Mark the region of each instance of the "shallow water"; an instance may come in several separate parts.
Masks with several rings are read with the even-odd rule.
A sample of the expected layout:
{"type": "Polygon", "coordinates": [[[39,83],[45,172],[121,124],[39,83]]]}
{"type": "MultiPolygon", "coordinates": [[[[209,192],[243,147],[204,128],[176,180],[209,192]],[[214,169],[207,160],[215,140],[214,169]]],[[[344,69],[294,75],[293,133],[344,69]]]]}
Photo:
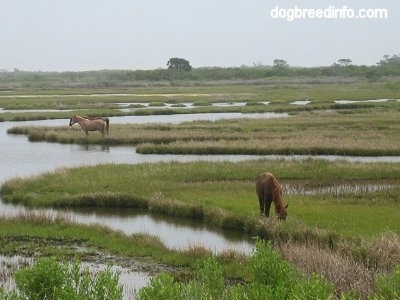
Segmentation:
{"type": "Polygon", "coordinates": [[[334,195],[338,197],[349,195],[358,195],[364,193],[370,193],[378,191],[386,191],[398,186],[398,181],[392,180],[349,180],[343,181],[337,180],[333,182],[322,182],[316,186],[314,181],[310,182],[306,180],[286,180],[282,182],[282,189],[284,194],[293,194],[312,195],[316,196],[325,194],[334,195]]]}
{"type": "Polygon", "coordinates": [[[367,100],[335,100],[334,102],[338,104],[350,104],[357,103],[379,102],[397,101],[400,101],[400,99],[371,99],[367,100]]]}
{"type": "Polygon", "coordinates": [[[159,237],[161,241],[170,249],[185,250],[191,247],[200,246],[205,248],[214,253],[220,253],[228,249],[232,249],[245,254],[250,254],[253,248],[253,243],[249,237],[241,233],[234,231],[221,230],[221,229],[207,225],[201,222],[174,218],[165,216],[151,215],[145,212],[132,209],[115,209],[83,208],[71,210],[53,209],[29,209],[21,205],[14,205],[0,202],[0,218],[8,218],[16,216],[35,215],[52,220],[60,218],[81,224],[92,225],[101,225],[121,232],[128,235],[135,233],[144,233],[159,237]]]}
{"type": "MultiPolygon", "coordinates": [[[[135,148],[131,147],[118,146],[106,147],[98,145],[70,145],[54,143],[40,142],[30,143],[25,135],[13,135],[7,134],[7,129],[17,126],[65,126],[68,128],[69,120],[65,119],[60,119],[56,120],[49,120],[14,122],[0,122],[0,164],[1,168],[0,177],[0,184],[10,178],[18,176],[29,176],[63,167],[68,167],[84,165],[92,165],[102,163],[135,163],[169,161],[220,160],[238,161],[257,157],[251,156],[229,156],[220,155],[216,156],[208,155],[203,156],[193,155],[144,155],[136,153],[135,148]]],[[[154,123],[179,123],[194,120],[214,120],[243,117],[248,118],[257,118],[262,117],[266,118],[281,117],[287,116],[287,114],[262,114],[218,113],[211,113],[207,114],[181,114],[177,115],[112,117],[110,119],[112,131],[112,124],[119,123],[133,123],[137,124],[154,123]]]]}

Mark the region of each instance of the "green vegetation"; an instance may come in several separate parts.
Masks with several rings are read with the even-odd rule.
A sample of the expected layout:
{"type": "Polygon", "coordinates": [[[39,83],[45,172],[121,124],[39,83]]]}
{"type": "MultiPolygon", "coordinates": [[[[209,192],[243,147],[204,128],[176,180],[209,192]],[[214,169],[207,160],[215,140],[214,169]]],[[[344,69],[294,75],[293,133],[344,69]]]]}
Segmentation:
{"type": "MultiPolygon", "coordinates": [[[[361,294],[354,290],[342,290],[338,289],[324,277],[315,273],[307,275],[286,260],[274,250],[271,243],[267,243],[259,240],[251,256],[240,265],[243,274],[249,274],[247,278],[236,283],[224,280],[224,269],[220,259],[214,256],[208,256],[196,260],[193,274],[185,281],[177,281],[170,273],[162,272],[151,278],[150,285],[139,290],[137,299],[262,299],[334,299],[338,296],[342,299],[355,299],[359,298],[378,299],[397,299],[400,294],[400,264],[392,274],[378,275],[373,279],[376,285],[376,291],[372,293],[364,290],[361,294]]],[[[19,293],[15,291],[8,292],[0,287],[0,297],[5,300],[34,299],[122,299],[122,287],[118,282],[119,273],[113,274],[109,268],[93,276],[87,268],[82,270],[79,260],[75,258],[71,266],[67,263],[58,261],[53,257],[39,259],[32,267],[28,267],[18,270],[15,275],[15,279],[19,293]]]]}
{"type": "MultiPolygon", "coordinates": [[[[347,257],[369,268],[385,271],[392,270],[395,265],[400,263],[400,244],[398,237],[400,225],[398,216],[399,196],[399,164],[385,163],[370,164],[313,160],[300,161],[282,160],[257,160],[236,163],[218,162],[169,163],[130,165],[102,165],[82,168],[64,169],[27,179],[13,179],[6,182],[1,189],[2,199],[7,202],[22,203],[29,206],[66,207],[123,207],[129,209],[139,209],[181,218],[197,219],[215,226],[247,232],[250,236],[259,236],[281,245],[288,243],[306,246],[302,251],[310,252],[310,246],[315,244],[318,249],[328,249],[337,255],[347,257]],[[279,222],[274,218],[263,220],[259,218],[258,205],[254,189],[254,180],[257,174],[266,170],[272,172],[279,178],[284,188],[284,202],[289,204],[289,219],[285,222],[279,222]],[[387,182],[394,182],[388,188],[371,191],[358,188],[364,184],[383,185],[387,182]],[[355,188],[337,193],[333,192],[339,182],[346,182],[355,188]],[[289,193],[290,188],[304,186],[305,193],[289,193]],[[394,238],[389,234],[380,240],[382,233],[392,231],[394,238]]],[[[166,255],[164,249],[151,243],[141,247],[122,246],[109,237],[104,243],[114,252],[140,256],[147,255],[154,260],[174,265],[190,265],[190,256],[166,255]]],[[[11,233],[17,230],[33,234],[37,229],[28,227],[26,229],[20,225],[6,229],[11,233]]],[[[65,232],[61,233],[57,225],[48,236],[67,236],[65,232]]],[[[86,238],[92,240],[103,239],[101,235],[87,232],[86,238]]],[[[312,261],[316,257],[308,257],[312,261]]],[[[323,271],[318,267],[318,273],[323,271]]]]}
{"type": "MultiPolygon", "coordinates": [[[[310,74],[302,76],[279,76],[254,78],[246,76],[241,79],[234,77],[228,80],[214,79],[210,81],[185,79],[174,82],[169,81],[164,85],[157,81],[145,81],[138,85],[133,81],[129,81],[118,73],[129,74],[131,71],[101,71],[97,72],[83,72],[71,75],[67,73],[28,73],[24,72],[0,73],[0,107],[6,110],[0,116],[0,121],[10,121],[67,118],[72,114],[80,114],[102,116],[118,116],[127,115],[220,112],[285,112],[294,113],[304,111],[340,109],[345,110],[357,108],[398,108],[396,101],[382,102],[365,102],[345,104],[333,103],[337,100],[400,99],[398,75],[383,76],[380,80],[371,82],[365,78],[341,75],[335,76],[319,76],[310,74]],[[240,107],[216,107],[211,104],[219,102],[244,102],[248,104],[240,107]],[[294,105],[290,103],[297,100],[311,100],[308,105],[294,105]],[[193,103],[193,109],[182,108],[182,103],[193,103]],[[18,110],[57,110],[49,111],[14,112],[18,110]],[[134,109],[121,111],[121,104],[134,109]],[[143,109],[143,103],[150,103],[150,108],[143,109]],[[104,80],[108,82],[106,87],[100,86],[104,80]],[[167,109],[165,103],[171,104],[167,109]],[[268,105],[262,104],[269,101],[268,105]]],[[[237,68],[244,72],[260,72],[260,68],[237,68]]],[[[156,70],[147,72],[159,72],[176,73],[176,70],[156,70]]],[[[189,72],[179,72],[177,73],[192,74],[200,70],[193,70],[189,72]]],[[[350,67],[338,67],[339,70],[350,70],[350,67]]],[[[285,72],[292,68],[283,68],[285,72]]],[[[211,74],[217,70],[210,70],[211,74]]]]}
{"type": "Polygon", "coordinates": [[[115,300],[122,299],[122,287],[118,282],[119,274],[114,274],[109,266],[105,271],[101,271],[97,274],[91,274],[88,268],[81,269],[79,260],[74,261],[71,267],[66,263],[60,263],[54,258],[42,258],[37,261],[34,266],[21,269],[16,272],[15,279],[19,293],[18,295],[15,291],[8,293],[0,288],[0,295],[1,299],[15,300],[22,299],[72,299],[80,300],[84,299],[115,300]]]}
{"type": "MultiPolygon", "coordinates": [[[[220,162],[167,163],[132,165],[103,165],[83,168],[63,169],[31,178],[10,180],[3,185],[1,190],[3,201],[21,203],[31,206],[72,207],[124,207],[128,209],[140,209],[181,218],[197,219],[215,226],[243,231],[253,236],[259,236],[273,241],[281,249],[288,247],[286,256],[301,265],[314,266],[311,270],[333,279],[343,272],[348,274],[341,290],[356,288],[353,283],[362,269],[369,270],[363,280],[364,284],[356,289],[372,292],[369,272],[377,273],[392,271],[395,265],[400,263],[400,242],[398,237],[400,225],[398,215],[399,183],[400,165],[390,163],[376,163],[372,164],[310,160],[302,161],[280,160],[256,160],[236,163],[220,162]],[[284,188],[284,202],[289,204],[289,219],[285,222],[279,222],[274,218],[267,220],[259,219],[258,205],[254,189],[254,180],[257,174],[266,170],[271,171],[279,178],[284,188]],[[392,183],[388,189],[372,191],[357,188],[362,184],[385,185],[387,181],[392,183]],[[335,193],[335,185],[345,182],[355,188],[335,193]],[[303,186],[305,193],[289,193],[290,188],[303,186]],[[394,233],[382,236],[388,230],[394,233]],[[332,261],[332,265],[326,265],[327,261],[332,261]],[[304,245],[299,250],[296,245],[304,245]]],[[[99,234],[94,231],[71,225],[55,224],[43,227],[32,226],[31,220],[24,225],[20,223],[0,226],[10,235],[59,236],[86,240],[119,255],[142,257],[174,266],[193,266],[193,253],[189,249],[187,255],[168,251],[157,242],[142,236],[121,239],[118,234],[99,234]]],[[[238,266],[233,265],[231,260],[224,260],[224,273],[229,278],[247,277],[238,266]]]]}
{"type": "Polygon", "coordinates": [[[187,283],[174,282],[173,277],[165,273],[162,273],[151,279],[150,286],[141,289],[139,293],[139,299],[250,299],[334,299],[334,287],[320,276],[314,275],[309,278],[300,273],[290,264],[282,259],[280,255],[272,249],[269,244],[258,242],[255,250],[250,259],[249,264],[243,267],[250,269],[251,276],[249,281],[242,284],[237,284],[233,285],[224,283],[222,269],[216,258],[209,258],[198,263],[196,277],[187,283]]]}
{"type": "Polygon", "coordinates": [[[167,64],[172,68],[151,70],[111,70],[80,72],[26,72],[20,71],[0,73],[0,90],[8,90],[25,88],[36,89],[53,88],[57,89],[68,88],[109,88],[118,87],[123,88],[130,87],[165,86],[175,86],[184,83],[192,85],[202,85],[221,80],[237,82],[241,80],[252,81],[262,80],[266,78],[299,78],[303,77],[315,79],[324,78],[335,80],[339,78],[362,78],[369,81],[377,81],[383,78],[400,76],[400,57],[396,55],[389,56],[385,55],[375,66],[334,64],[330,66],[308,68],[304,67],[281,67],[265,66],[243,67],[230,67],[226,68],[212,67],[196,68],[192,69],[188,61],[178,58],[171,58],[167,64]]]}
{"type": "Polygon", "coordinates": [[[27,134],[30,141],[43,141],[65,143],[92,143],[114,145],[136,145],[138,153],[151,154],[237,154],[264,155],[274,154],[291,155],[295,154],[316,155],[384,156],[400,155],[400,125],[397,121],[399,112],[394,110],[380,110],[376,108],[363,110],[358,112],[342,113],[337,111],[321,112],[306,112],[286,118],[268,119],[237,119],[214,121],[199,121],[176,124],[111,124],[112,133],[103,140],[100,134],[91,134],[89,141],[84,138],[79,126],[73,128],[59,127],[20,127],[12,128],[7,132],[15,134],[27,134]]]}
{"type": "MultiPolygon", "coordinates": [[[[107,253],[125,259],[133,259],[145,265],[144,269],[166,270],[152,279],[151,285],[141,291],[141,299],[171,298],[180,299],[189,294],[196,295],[198,299],[291,298],[393,299],[399,296],[400,235],[399,202],[400,165],[395,163],[353,163],[342,161],[331,162],[310,159],[305,161],[283,160],[256,160],[236,163],[220,162],[165,163],[132,165],[102,165],[82,168],[62,169],[30,178],[8,180],[0,189],[4,202],[18,203],[33,207],[117,207],[183,218],[196,219],[213,226],[240,231],[269,240],[270,244],[258,244],[251,258],[229,251],[215,255],[200,247],[191,247],[184,251],[168,250],[157,238],[142,234],[125,235],[99,226],[85,226],[63,219],[32,215],[0,218],[0,253],[10,255],[74,257],[77,246],[85,250],[77,254],[84,260],[107,253]],[[255,177],[262,171],[270,171],[276,175],[283,186],[285,204],[289,205],[287,222],[260,218],[254,184],[255,177]]],[[[104,116],[221,112],[286,112],[290,117],[278,119],[246,119],[189,122],[181,124],[111,125],[111,134],[104,140],[94,133],[85,141],[79,127],[55,127],[10,128],[9,133],[28,135],[30,140],[66,143],[91,143],[112,145],[135,145],[141,153],[206,154],[288,154],[399,155],[400,131],[398,119],[400,94],[398,57],[386,57],[375,67],[334,65],[330,67],[312,68],[273,67],[192,69],[189,73],[178,70],[72,72],[64,73],[39,73],[17,72],[0,74],[0,107],[7,110],[0,115],[0,121],[68,118],[72,114],[104,116]],[[18,109],[55,109],[59,111],[14,112],[18,109]],[[214,106],[218,101],[233,104],[244,101],[244,106],[214,106]],[[297,100],[311,100],[308,105],[295,105],[290,103],[297,100]],[[361,102],[335,103],[335,100],[356,100],[361,102]],[[122,112],[120,103],[131,109],[122,112]],[[387,102],[365,101],[384,98],[387,102]],[[193,103],[193,108],[186,108],[186,103],[193,103]]],[[[44,263],[58,271],[54,261],[48,260],[44,263]]],[[[34,293],[35,286],[26,291],[34,293]]]]}
{"type": "MultiPolygon", "coordinates": [[[[29,206],[49,206],[56,207],[75,206],[136,207],[180,217],[196,218],[220,226],[242,230],[248,217],[258,218],[258,208],[254,188],[254,179],[260,173],[267,170],[275,174],[285,186],[285,180],[292,181],[288,184],[296,186],[307,180],[307,187],[334,186],[336,181],[345,180],[355,185],[361,180],[370,180],[377,183],[383,180],[399,180],[400,168],[398,164],[387,163],[363,164],[365,163],[331,162],[319,160],[293,161],[289,160],[256,160],[236,163],[220,162],[167,163],[132,165],[102,165],[82,168],[64,169],[27,179],[11,179],[1,187],[1,196],[5,202],[22,203],[29,206]]],[[[294,194],[285,194],[284,200],[289,203],[289,214],[307,225],[333,231],[347,235],[361,235],[365,237],[372,237],[386,230],[398,231],[400,224],[393,206],[398,206],[399,190],[397,185],[390,189],[356,193],[350,190],[338,196],[330,190],[316,191],[314,195],[294,194]],[[367,222],[378,219],[382,222],[367,222]]],[[[286,222],[289,227],[291,222],[286,222]]]]}

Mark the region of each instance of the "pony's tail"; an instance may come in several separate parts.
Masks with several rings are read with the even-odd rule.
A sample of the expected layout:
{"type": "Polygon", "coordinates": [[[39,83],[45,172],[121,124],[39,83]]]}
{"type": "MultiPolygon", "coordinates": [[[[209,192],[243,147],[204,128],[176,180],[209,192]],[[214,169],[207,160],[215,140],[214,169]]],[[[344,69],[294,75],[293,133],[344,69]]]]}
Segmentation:
{"type": "Polygon", "coordinates": [[[106,118],[106,124],[107,136],[109,133],[109,118],[106,118]]]}

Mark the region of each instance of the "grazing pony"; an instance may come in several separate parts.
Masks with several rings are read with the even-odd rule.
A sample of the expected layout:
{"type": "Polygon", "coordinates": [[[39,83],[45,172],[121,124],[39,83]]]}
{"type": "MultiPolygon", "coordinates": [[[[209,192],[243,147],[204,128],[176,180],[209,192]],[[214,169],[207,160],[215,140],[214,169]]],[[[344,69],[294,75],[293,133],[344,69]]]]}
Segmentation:
{"type": "Polygon", "coordinates": [[[108,135],[109,126],[109,122],[108,118],[87,118],[76,115],[70,117],[69,127],[77,123],[79,124],[81,128],[84,132],[86,136],[87,139],[88,136],[88,131],[99,131],[102,135],[104,139],[104,137],[107,132],[108,135]]]}
{"type": "Polygon", "coordinates": [[[275,209],[278,219],[282,220],[286,220],[287,213],[286,209],[288,205],[284,206],[282,199],[282,191],[280,185],[278,181],[273,174],[265,172],[261,174],[257,177],[256,184],[256,192],[258,196],[259,200],[260,210],[260,215],[263,216],[269,217],[269,214],[271,203],[274,202],[275,209]]]}

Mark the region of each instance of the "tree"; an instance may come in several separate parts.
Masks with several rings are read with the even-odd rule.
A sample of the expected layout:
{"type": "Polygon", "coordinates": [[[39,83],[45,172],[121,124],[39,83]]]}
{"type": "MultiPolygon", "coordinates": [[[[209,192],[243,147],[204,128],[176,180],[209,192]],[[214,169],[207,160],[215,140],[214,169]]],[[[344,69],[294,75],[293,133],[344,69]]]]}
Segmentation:
{"type": "Polygon", "coordinates": [[[167,63],[168,69],[173,69],[177,70],[190,71],[192,70],[192,67],[188,61],[182,58],[173,57],[172,59],[171,57],[167,63]]]}
{"type": "Polygon", "coordinates": [[[285,60],[281,59],[274,59],[273,63],[273,67],[276,68],[284,68],[289,67],[289,65],[285,60]]]}
{"type": "Polygon", "coordinates": [[[351,59],[345,58],[340,58],[342,59],[338,59],[338,61],[339,65],[343,67],[343,66],[347,66],[351,65],[352,61],[351,59]]]}
{"type": "Polygon", "coordinates": [[[400,66],[400,56],[396,55],[394,55],[391,57],[388,55],[384,55],[383,58],[377,64],[381,66],[400,66]]]}

